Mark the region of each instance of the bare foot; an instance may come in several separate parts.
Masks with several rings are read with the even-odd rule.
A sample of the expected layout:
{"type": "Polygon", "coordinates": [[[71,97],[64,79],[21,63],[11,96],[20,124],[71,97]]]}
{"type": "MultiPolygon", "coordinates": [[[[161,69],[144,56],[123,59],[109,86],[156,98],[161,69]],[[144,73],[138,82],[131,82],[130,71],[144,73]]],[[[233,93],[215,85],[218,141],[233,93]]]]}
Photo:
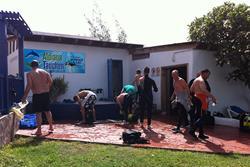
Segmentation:
{"type": "Polygon", "coordinates": [[[53,128],[49,128],[48,133],[53,133],[54,129],[53,128]]]}
{"type": "Polygon", "coordinates": [[[42,135],[42,132],[41,131],[37,131],[34,133],[31,134],[34,135],[38,137],[42,135]]]}

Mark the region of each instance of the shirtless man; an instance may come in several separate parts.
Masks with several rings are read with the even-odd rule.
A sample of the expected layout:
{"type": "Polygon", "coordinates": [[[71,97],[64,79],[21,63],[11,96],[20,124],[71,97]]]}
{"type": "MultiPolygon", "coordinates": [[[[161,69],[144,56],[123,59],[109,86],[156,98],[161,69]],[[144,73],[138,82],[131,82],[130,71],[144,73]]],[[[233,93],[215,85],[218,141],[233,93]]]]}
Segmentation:
{"type": "Polygon", "coordinates": [[[173,81],[174,91],[171,97],[171,100],[175,99],[174,102],[176,105],[173,107],[176,109],[178,116],[178,120],[177,127],[173,129],[172,130],[176,133],[180,132],[180,128],[182,123],[184,126],[188,123],[187,116],[187,111],[189,111],[191,102],[190,97],[190,92],[188,86],[188,85],[184,79],[180,77],[179,76],[178,70],[173,70],[172,73],[173,81]]]}
{"type": "Polygon", "coordinates": [[[139,85],[140,80],[139,82],[140,77],[142,77],[141,70],[137,69],[136,72],[133,83],[136,87],[137,89],[139,85]]]}
{"type": "Polygon", "coordinates": [[[207,89],[207,87],[205,81],[209,78],[210,72],[208,69],[204,69],[206,70],[201,71],[201,75],[197,78],[194,81],[191,87],[190,91],[194,93],[194,96],[198,98],[201,101],[202,105],[201,109],[202,107],[201,113],[197,113],[199,118],[198,121],[195,122],[193,131],[189,132],[192,134],[190,135],[194,135],[196,129],[199,127],[199,135],[198,137],[202,139],[206,139],[209,138],[208,136],[204,135],[203,126],[203,122],[205,114],[208,108],[208,99],[211,98],[214,103],[216,103],[216,99],[207,89]]]}
{"type": "Polygon", "coordinates": [[[73,98],[76,103],[77,101],[80,106],[80,111],[82,115],[82,122],[81,120],[78,124],[86,123],[85,112],[85,110],[88,106],[92,107],[93,115],[93,121],[96,121],[96,118],[95,105],[97,97],[96,94],[91,91],[87,90],[83,90],[79,92],[73,97],[73,98]]]}
{"type": "Polygon", "coordinates": [[[139,87],[140,83],[140,79],[142,76],[141,71],[142,70],[138,69],[136,70],[136,74],[135,74],[133,83],[137,90],[136,98],[136,102],[140,101],[139,100],[139,92],[140,94],[139,90],[140,92],[139,87]]]}
{"type": "Polygon", "coordinates": [[[39,64],[38,61],[34,60],[31,63],[32,72],[27,73],[27,82],[26,86],[22,100],[23,104],[25,102],[29,92],[31,90],[33,94],[32,99],[32,112],[36,112],[37,124],[37,130],[35,134],[35,135],[39,136],[42,135],[41,129],[42,121],[42,112],[45,112],[45,114],[49,124],[49,133],[52,133],[53,131],[52,119],[52,115],[50,111],[50,102],[49,91],[52,84],[52,79],[49,73],[42,69],[38,68],[39,64]]]}

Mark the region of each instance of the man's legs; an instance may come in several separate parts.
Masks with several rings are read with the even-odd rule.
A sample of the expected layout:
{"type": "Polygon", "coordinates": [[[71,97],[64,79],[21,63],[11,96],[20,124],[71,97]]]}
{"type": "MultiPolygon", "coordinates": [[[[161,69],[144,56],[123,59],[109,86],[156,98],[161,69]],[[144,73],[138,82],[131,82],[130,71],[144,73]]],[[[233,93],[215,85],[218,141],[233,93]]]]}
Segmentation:
{"type": "Polygon", "coordinates": [[[151,124],[152,112],[153,105],[153,101],[150,100],[148,101],[146,107],[147,105],[147,122],[148,128],[151,124]]]}
{"type": "Polygon", "coordinates": [[[124,121],[127,122],[128,122],[128,116],[129,102],[129,95],[128,94],[124,96],[123,106],[124,114],[123,112],[124,116],[123,114],[124,118],[124,121]]]}
{"type": "Polygon", "coordinates": [[[96,119],[96,111],[94,105],[93,107],[93,120],[95,123],[96,119]]]}
{"type": "Polygon", "coordinates": [[[184,120],[183,117],[183,108],[182,103],[181,105],[178,101],[177,103],[177,110],[178,118],[177,125],[177,129],[180,129],[181,125],[182,125],[184,120]]]}
{"type": "Polygon", "coordinates": [[[189,112],[190,120],[190,129],[193,128],[195,119],[195,111],[194,102],[192,107],[191,105],[191,108],[189,112]]]}
{"type": "Polygon", "coordinates": [[[190,118],[190,127],[189,131],[190,135],[191,135],[196,138],[198,137],[195,135],[195,131],[200,124],[200,120],[201,108],[202,105],[200,100],[197,97],[193,96],[192,97],[192,104],[191,108],[189,112],[190,118]]]}
{"type": "Polygon", "coordinates": [[[208,139],[209,137],[205,135],[204,134],[204,128],[203,130],[205,115],[206,111],[201,110],[203,111],[202,112],[200,120],[199,132],[199,136],[198,137],[202,139],[208,139]]]}
{"type": "Polygon", "coordinates": [[[50,109],[49,110],[50,106],[49,93],[44,93],[40,94],[35,94],[33,95],[32,104],[33,102],[32,110],[35,111],[36,111],[37,127],[37,132],[34,134],[39,135],[41,135],[42,117],[42,112],[38,112],[41,111],[45,111],[45,113],[47,120],[49,124],[49,131],[52,132],[53,130],[52,119],[52,115],[50,109]]]}
{"type": "Polygon", "coordinates": [[[143,125],[144,119],[145,106],[145,102],[143,98],[144,97],[140,97],[140,104],[139,102],[140,106],[140,121],[141,125],[143,125]]]}
{"type": "Polygon", "coordinates": [[[82,121],[80,122],[85,123],[86,121],[85,114],[85,110],[84,105],[80,111],[82,116],[82,121]]]}
{"type": "Polygon", "coordinates": [[[37,112],[36,114],[37,128],[37,132],[36,130],[35,135],[39,136],[40,135],[42,134],[41,130],[42,120],[42,113],[41,112],[37,112]]]}
{"type": "Polygon", "coordinates": [[[175,133],[181,132],[180,131],[180,129],[181,125],[185,126],[185,121],[186,111],[184,107],[181,103],[177,102],[176,108],[177,114],[177,123],[176,128],[172,129],[175,133]]]}
{"type": "Polygon", "coordinates": [[[183,113],[182,111],[184,124],[183,126],[188,126],[190,124],[188,118],[188,114],[185,108],[184,107],[183,113]]]}
{"type": "Polygon", "coordinates": [[[93,122],[97,121],[96,120],[96,114],[95,107],[96,101],[97,99],[95,95],[91,95],[89,99],[89,104],[92,109],[93,118],[93,122]]]}
{"type": "Polygon", "coordinates": [[[52,132],[53,130],[53,120],[51,111],[46,111],[48,112],[45,112],[46,117],[49,124],[49,131],[52,132]]]}
{"type": "Polygon", "coordinates": [[[192,129],[189,133],[193,136],[195,136],[195,132],[198,127],[199,129],[199,135],[198,137],[202,139],[208,139],[209,137],[205,135],[204,136],[203,124],[204,126],[204,121],[205,111],[202,111],[201,107],[201,103],[200,101],[198,102],[197,100],[196,106],[197,104],[196,109],[195,120],[194,125],[192,129]]]}

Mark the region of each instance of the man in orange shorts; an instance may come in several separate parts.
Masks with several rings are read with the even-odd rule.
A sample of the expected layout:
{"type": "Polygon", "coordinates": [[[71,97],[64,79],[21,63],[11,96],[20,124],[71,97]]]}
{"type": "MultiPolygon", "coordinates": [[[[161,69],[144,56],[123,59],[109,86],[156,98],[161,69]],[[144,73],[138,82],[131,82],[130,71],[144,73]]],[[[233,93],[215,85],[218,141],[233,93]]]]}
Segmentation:
{"type": "MultiPolygon", "coordinates": [[[[199,128],[199,135],[198,137],[202,139],[208,139],[209,137],[205,135],[204,136],[203,125],[204,117],[208,108],[208,99],[211,98],[214,103],[216,103],[216,99],[207,89],[206,83],[205,81],[209,78],[210,72],[208,69],[202,70],[200,76],[195,79],[191,87],[190,91],[194,93],[194,96],[198,98],[201,102],[202,104],[201,109],[201,112],[195,114],[197,118],[195,124],[194,122],[194,127],[190,132],[191,134],[195,136],[195,134],[194,134],[196,129],[199,128]]],[[[200,110],[198,110],[196,111],[200,111],[200,110]]]]}

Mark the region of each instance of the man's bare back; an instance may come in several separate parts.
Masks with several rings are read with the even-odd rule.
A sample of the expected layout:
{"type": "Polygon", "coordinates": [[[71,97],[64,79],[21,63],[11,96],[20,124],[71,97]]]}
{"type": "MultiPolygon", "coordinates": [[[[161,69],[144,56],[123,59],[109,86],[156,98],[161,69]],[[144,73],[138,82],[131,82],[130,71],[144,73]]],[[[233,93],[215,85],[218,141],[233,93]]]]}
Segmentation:
{"type": "Polygon", "coordinates": [[[211,98],[214,103],[216,103],[216,99],[207,89],[205,81],[209,77],[210,73],[209,71],[203,71],[199,77],[195,79],[192,85],[190,90],[194,93],[196,97],[197,97],[201,100],[202,104],[202,108],[205,112],[208,108],[208,98],[211,98]]]}
{"type": "Polygon", "coordinates": [[[173,87],[174,85],[174,91],[177,92],[182,92],[186,91],[187,93],[187,90],[186,81],[183,79],[179,77],[179,79],[175,81],[174,82],[173,87]]]}
{"type": "Polygon", "coordinates": [[[195,79],[192,85],[191,90],[193,92],[196,94],[201,93],[205,95],[209,96],[208,92],[206,88],[206,85],[204,80],[200,75],[199,77],[195,79]]]}
{"type": "Polygon", "coordinates": [[[52,81],[52,80],[49,73],[42,69],[38,68],[34,70],[33,70],[27,74],[28,85],[29,83],[33,94],[39,94],[49,92],[52,81]]]}
{"type": "Polygon", "coordinates": [[[185,93],[189,94],[189,90],[188,86],[186,82],[183,78],[179,77],[178,70],[174,70],[172,71],[173,83],[174,91],[175,95],[177,93],[187,92],[185,93]]]}

